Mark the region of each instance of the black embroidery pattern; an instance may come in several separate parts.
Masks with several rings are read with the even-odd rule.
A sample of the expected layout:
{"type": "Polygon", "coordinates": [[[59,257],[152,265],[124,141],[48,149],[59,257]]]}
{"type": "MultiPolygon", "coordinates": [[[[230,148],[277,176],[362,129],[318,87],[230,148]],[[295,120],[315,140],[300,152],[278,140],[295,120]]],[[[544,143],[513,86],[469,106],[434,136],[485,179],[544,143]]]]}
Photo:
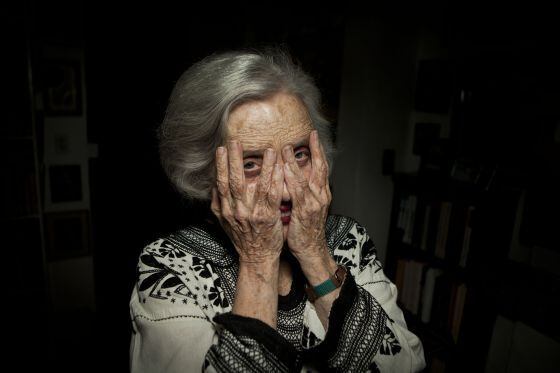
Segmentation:
{"type": "Polygon", "coordinates": [[[348,268],[352,268],[356,266],[356,264],[352,262],[352,260],[345,256],[338,255],[334,255],[333,258],[337,263],[342,265],[348,268]]]}
{"type": "Polygon", "coordinates": [[[217,278],[214,282],[214,286],[211,286],[208,291],[208,298],[213,304],[213,305],[218,307],[225,308],[229,307],[229,302],[225,296],[224,297],[224,292],[221,288],[221,282],[220,278],[217,278]]]}
{"type": "Polygon", "coordinates": [[[358,223],[356,223],[355,227],[358,234],[363,236],[366,232],[365,228],[361,225],[358,223]]]}
{"type": "MultiPolygon", "coordinates": [[[[189,295],[186,287],[178,277],[176,273],[157,261],[155,257],[149,254],[142,254],[140,257],[140,264],[137,269],[137,277],[138,289],[141,294],[147,292],[149,297],[165,300],[168,299],[172,304],[180,300],[184,304],[188,303],[187,299],[189,295]]],[[[146,298],[142,298],[142,302],[146,303],[146,298]]]]}
{"type": "Polygon", "coordinates": [[[211,267],[206,265],[206,262],[202,259],[198,257],[193,256],[192,261],[192,268],[196,273],[199,276],[203,278],[211,278],[212,276],[211,267]]]}
{"type": "Polygon", "coordinates": [[[357,240],[355,236],[351,233],[348,233],[346,237],[346,240],[337,248],[340,250],[350,250],[355,249],[357,244],[357,240]]]}
{"type": "Polygon", "coordinates": [[[343,216],[329,215],[327,220],[326,229],[326,233],[327,243],[331,254],[334,254],[334,251],[339,248],[341,244],[346,238],[348,232],[355,226],[355,222],[351,219],[343,216]]]}
{"type": "Polygon", "coordinates": [[[376,302],[372,296],[363,289],[359,289],[359,294],[356,302],[349,311],[344,322],[341,335],[349,337],[340,339],[335,355],[329,358],[329,365],[339,371],[365,371],[370,365],[382,342],[383,338],[383,329],[375,326],[386,324],[387,316],[380,304],[376,302]],[[357,338],[351,336],[353,336],[360,336],[357,338]]]}
{"type": "Polygon", "coordinates": [[[227,330],[223,330],[221,334],[221,343],[211,347],[206,357],[214,369],[219,372],[288,372],[288,368],[272,353],[261,344],[249,337],[235,335],[227,330]]]}
{"type": "Polygon", "coordinates": [[[361,251],[361,258],[360,267],[365,267],[369,262],[370,261],[376,257],[376,249],[374,244],[372,240],[368,239],[362,244],[361,251]]]}
{"type": "Polygon", "coordinates": [[[376,363],[374,362],[373,361],[369,367],[368,366],[368,371],[371,373],[380,373],[380,371],[376,363]]]}
{"type": "Polygon", "coordinates": [[[277,328],[278,332],[295,347],[298,351],[302,350],[301,339],[304,326],[303,321],[305,303],[300,301],[295,308],[288,310],[278,309],[277,328]]]}
{"type": "Polygon", "coordinates": [[[401,347],[397,339],[394,334],[389,327],[385,326],[385,333],[380,349],[380,353],[384,355],[395,355],[401,351],[401,347]]]}
{"type": "Polygon", "coordinates": [[[186,256],[185,252],[175,247],[174,247],[172,243],[166,240],[163,240],[157,250],[158,254],[162,257],[168,257],[172,259],[177,259],[182,258],[186,256]]]}
{"type": "Polygon", "coordinates": [[[304,325],[303,330],[301,341],[301,344],[304,349],[309,349],[318,345],[321,341],[308,327],[304,325]]]}

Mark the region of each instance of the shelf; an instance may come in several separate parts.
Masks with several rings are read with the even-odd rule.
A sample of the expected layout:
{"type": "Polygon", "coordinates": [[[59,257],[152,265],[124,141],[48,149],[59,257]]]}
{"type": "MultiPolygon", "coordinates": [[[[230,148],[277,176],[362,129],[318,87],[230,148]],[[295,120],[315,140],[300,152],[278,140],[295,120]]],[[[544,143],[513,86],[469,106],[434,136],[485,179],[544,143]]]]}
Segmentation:
{"type": "Polygon", "coordinates": [[[0,135],[0,140],[6,140],[10,141],[19,140],[32,140],[34,139],[33,136],[8,136],[0,135]]]}
{"type": "Polygon", "coordinates": [[[471,274],[468,268],[461,267],[458,263],[452,263],[448,260],[434,256],[433,252],[426,251],[403,242],[400,242],[395,245],[396,253],[395,259],[403,258],[415,260],[428,263],[431,267],[435,267],[443,269],[447,273],[460,280],[467,282],[471,282],[471,274]]]}
{"type": "Polygon", "coordinates": [[[0,221],[4,222],[11,221],[16,221],[28,219],[39,219],[41,215],[37,214],[27,214],[29,215],[13,216],[0,217],[0,221]]]}
{"type": "Polygon", "coordinates": [[[475,201],[480,199],[487,191],[483,186],[468,182],[451,178],[445,175],[431,176],[425,176],[417,174],[394,174],[393,181],[396,188],[406,191],[411,194],[417,194],[427,199],[434,198],[441,200],[446,199],[475,201]]]}

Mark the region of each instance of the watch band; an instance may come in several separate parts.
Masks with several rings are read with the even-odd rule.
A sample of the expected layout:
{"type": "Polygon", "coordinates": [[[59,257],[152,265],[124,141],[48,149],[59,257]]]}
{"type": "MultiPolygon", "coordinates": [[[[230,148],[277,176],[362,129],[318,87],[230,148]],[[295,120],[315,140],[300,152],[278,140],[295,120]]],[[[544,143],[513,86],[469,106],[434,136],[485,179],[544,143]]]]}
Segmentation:
{"type": "Polygon", "coordinates": [[[345,267],[339,264],[336,272],[328,279],[322,283],[313,287],[306,285],[306,292],[308,297],[311,302],[314,302],[318,298],[330,293],[340,287],[344,281],[347,273],[347,271],[345,267]]]}

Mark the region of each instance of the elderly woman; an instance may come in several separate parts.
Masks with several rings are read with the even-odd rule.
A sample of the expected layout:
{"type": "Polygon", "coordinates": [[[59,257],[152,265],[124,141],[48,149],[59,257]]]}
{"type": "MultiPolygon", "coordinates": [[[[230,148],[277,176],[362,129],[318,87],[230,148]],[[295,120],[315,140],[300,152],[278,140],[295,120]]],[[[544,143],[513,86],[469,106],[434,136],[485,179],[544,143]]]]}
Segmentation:
{"type": "Polygon", "coordinates": [[[401,311],[396,304],[397,290],[384,274],[373,244],[364,227],[348,217],[328,215],[331,194],[328,180],[333,148],[329,125],[320,112],[320,96],[311,79],[283,53],[272,54],[235,52],[213,55],[202,60],[186,71],[176,84],[159,134],[161,159],[167,175],[180,192],[192,199],[209,201],[214,218],[180,230],[147,245],[140,256],[137,282],[130,305],[133,328],[130,357],[132,372],[252,371],[257,372],[334,370],[347,372],[380,371],[408,372],[421,370],[425,365],[422,344],[407,328],[401,311]]]}

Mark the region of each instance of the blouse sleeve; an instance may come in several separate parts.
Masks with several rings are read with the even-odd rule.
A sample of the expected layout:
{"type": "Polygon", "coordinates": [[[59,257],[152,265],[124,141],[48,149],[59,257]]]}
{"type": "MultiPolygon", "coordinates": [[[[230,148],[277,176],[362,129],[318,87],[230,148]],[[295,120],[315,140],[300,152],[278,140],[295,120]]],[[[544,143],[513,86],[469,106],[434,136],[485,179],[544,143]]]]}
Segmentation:
{"type": "Polygon", "coordinates": [[[334,258],[340,264],[345,265],[351,270],[342,287],[339,297],[333,304],[329,318],[328,331],[322,344],[318,346],[316,353],[323,356],[328,356],[327,363],[329,369],[334,371],[411,372],[421,371],[426,365],[421,341],[408,330],[403,314],[397,304],[397,288],[385,275],[376,254],[375,246],[363,227],[356,223],[339,248],[334,250],[334,258]]]}
{"type": "Polygon", "coordinates": [[[133,291],[130,303],[132,326],[132,335],[130,349],[130,368],[132,373],[150,372],[278,372],[297,371],[301,366],[299,356],[292,345],[274,329],[259,320],[239,316],[226,312],[217,315],[211,319],[206,315],[203,309],[209,310],[203,300],[191,293],[178,275],[159,258],[145,249],[140,258],[138,269],[138,281],[133,291]]]}

